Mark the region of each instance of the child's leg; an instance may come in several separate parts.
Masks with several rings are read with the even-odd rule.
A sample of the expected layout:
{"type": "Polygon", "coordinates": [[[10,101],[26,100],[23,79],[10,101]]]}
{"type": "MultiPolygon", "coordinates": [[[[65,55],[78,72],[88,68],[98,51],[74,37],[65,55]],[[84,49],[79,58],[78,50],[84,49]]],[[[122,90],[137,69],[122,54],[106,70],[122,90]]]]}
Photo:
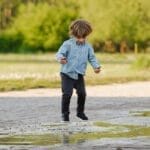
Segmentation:
{"type": "Polygon", "coordinates": [[[77,115],[79,118],[78,114],[83,116],[81,119],[87,120],[88,118],[85,116],[84,111],[86,97],[86,93],[85,86],[84,77],[81,75],[79,75],[79,78],[76,82],[75,86],[77,93],[78,98],[77,101],[77,115]]]}
{"type": "Polygon", "coordinates": [[[62,83],[61,81],[62,91],[62,98],[61,107],[62,117],[63,121],[69,121],[69,116],[70,110],[69,110],[71,95],[72,97],[73,90],[74,80],[70,78],[66,75],[62,73],[61,74],[61,79],[62,83]]]}

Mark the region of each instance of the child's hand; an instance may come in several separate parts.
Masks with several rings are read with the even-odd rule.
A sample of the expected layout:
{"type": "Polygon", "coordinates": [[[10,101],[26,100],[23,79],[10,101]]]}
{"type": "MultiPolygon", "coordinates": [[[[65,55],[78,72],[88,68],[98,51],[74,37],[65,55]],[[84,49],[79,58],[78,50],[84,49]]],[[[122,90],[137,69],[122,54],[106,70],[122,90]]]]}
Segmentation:
{"type": "Polygon", "coordinates": [[[96,68],[94,70],[95,73],[99,73],[101,71],[100,68],[100,67],[96,68]]]}
{"type": "Polygon", "coordinates": [[[67,63],[67,59],[64,57],[60,59],[60,63],[62,64],[66,64],[67,63]]]}

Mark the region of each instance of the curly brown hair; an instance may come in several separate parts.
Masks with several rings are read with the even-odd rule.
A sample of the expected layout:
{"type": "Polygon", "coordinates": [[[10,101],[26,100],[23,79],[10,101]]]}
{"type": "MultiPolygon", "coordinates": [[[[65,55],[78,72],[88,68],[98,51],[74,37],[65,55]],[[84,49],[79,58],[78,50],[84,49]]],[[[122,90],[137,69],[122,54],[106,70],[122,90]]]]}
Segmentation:
{"type": "Polygon", "coordinates": [[[81,19],[80,19],[73,21],[70,26],[69,29],[69,34],[72,36],[79,38],[84,38],[89,35],[92,31],[92,28],[89,22],[85,20],[81,19]]]}

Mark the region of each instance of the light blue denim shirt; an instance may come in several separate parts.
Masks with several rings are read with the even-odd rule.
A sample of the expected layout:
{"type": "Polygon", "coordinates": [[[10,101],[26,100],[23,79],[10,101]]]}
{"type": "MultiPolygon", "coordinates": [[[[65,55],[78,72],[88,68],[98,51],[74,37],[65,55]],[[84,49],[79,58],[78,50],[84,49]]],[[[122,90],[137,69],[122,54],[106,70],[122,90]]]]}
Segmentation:
{"type": "Polygon", "coordinates": [[[61,46],[58,51],[56,55],[56,59],[60,62],[61,58],[66,57],[67,61],[67,63],[66,64],[62,64],[61,68],[61,72],[67,74],[70,78],[74,79],[78,79],[78,74],[86,75],[85,74],[86,69],[87,65],[88,60],[89,61],[93,68],[97,68],[101,66],[100,65],[97,60],[95,56],[94,51],[92,47],[89,43],[85,42],[84,44],[80,44],[80,45],[76,43],[76,39],[74,38],[70,38],[70,39],[65,41],[61,46]]]}

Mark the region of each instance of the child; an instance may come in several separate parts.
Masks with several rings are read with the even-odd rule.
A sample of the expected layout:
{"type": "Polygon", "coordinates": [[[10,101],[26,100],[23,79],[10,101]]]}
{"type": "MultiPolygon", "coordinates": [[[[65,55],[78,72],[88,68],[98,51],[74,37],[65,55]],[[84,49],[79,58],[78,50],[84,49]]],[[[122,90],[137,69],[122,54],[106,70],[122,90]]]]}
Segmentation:
{"type": "Polygon", "coordinates": [[[69,117],[70,109],[69,111],[70,100],[73,92],[73,88],[77,89],[76,90],[77,96],[77,117],[78,117],[83,120],[88,120],[88,117],[85,115],[84,110],[86,95],[85,85],[84,80],[84,76],[87,65],[88,60],[89,61],[93,68],[96,74],[100,72],[100,66],[95,57],[93,47],[86,41],[86,37],[92,32],[92,30],[91,26],[87,21],[79,19],[81,20],[75,20],[70,26],[70,35],[72,36],[70,39],[65,41],[59,49],[56,55],[57,60],[62,64],[61,69],[61,77],[62,97],[61,109],[62,115],[62,120],[65,121],[69,121],[69,117]]]}

